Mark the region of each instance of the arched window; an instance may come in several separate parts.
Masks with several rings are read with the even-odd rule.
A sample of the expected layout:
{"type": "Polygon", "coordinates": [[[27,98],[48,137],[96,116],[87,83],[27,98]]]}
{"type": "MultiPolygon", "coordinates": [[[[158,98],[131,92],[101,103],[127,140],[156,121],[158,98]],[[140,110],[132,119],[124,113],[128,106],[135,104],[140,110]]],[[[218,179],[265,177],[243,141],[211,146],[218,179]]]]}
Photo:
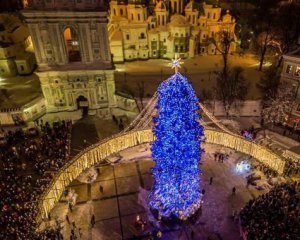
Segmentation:
{"type": "Polygon", "coordinates": [[[115,17],[116,15],[116,9],[114,7],[113,11],[115,17]]]}
{"type": "Polygon", "coordinates": [[[123,16],[123,9],[120,9],[120,15],[123,16]]]}
{"type": "Polygon", "coordinates": [[[145,33],[141,33],[140,37],[141,39],[145,39],[145,33]]]}
{"type": "Polygon", "coordinates": [[[80,47],[79,38],[77,32],[71,27],[67,27],[64,31],[64,37],[68,54],[69,62],[80,62],[81,60],[80,47]]]}

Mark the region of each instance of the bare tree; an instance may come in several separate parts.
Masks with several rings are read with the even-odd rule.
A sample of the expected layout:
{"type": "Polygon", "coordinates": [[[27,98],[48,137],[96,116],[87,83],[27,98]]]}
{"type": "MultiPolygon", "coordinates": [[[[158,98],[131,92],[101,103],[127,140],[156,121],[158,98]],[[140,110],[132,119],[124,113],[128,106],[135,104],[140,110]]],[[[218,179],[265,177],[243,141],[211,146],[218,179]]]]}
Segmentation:
{"type": "Polygon", "coordinates": [[[264,65],[265,58],[267,51],[268,47],[273,45],[274,44],[275,36],[274,32],[272,31],[270,27],[268,27],[266,31],[259,34],[257,38],[257,42],[259,47],[259,71],[262,71],[263,63],[264,65]]]}
{"type": "Polygon", "coordinates": [[[286,114],[290,112],[292,109],[294,97],[294,92],[293,87],[286,83],[281,83],[278,88],[276,96],[269,99],[266,104],[262,111],[262,117],[265,123],[271,123],[273,127],[273,125],[282,121],[286,114]]]}
{"type": "Polygon", "coordinates": [[[224,71],[219,71],[215,72],[216,76],[217,83],[216,92],[218,99],[222,102],[227,119],[229,116],[230,111],[234,103],[236,103],[240,100],[244,100],[247,92],[247,88],[245,83],[245,79],[243,76],[243,69],[240,67],[235,67],[224,74],[224,71]]]}
{"type": "Polygon", "coordinates": [[[225,78],[225,80],[228,76],[228,58],[230,51],[231,46],[235,41],[234,34],[230,29],[225,27],[219,32],[215,34],[214,38],[211,39],[211,41],[215,46],[218,52],[222,55],[223,63],[223,71],[222,69],[223,74],[223,78],[225,78]]]}
{"type": "Polygon", "coordinates": [[[278,29],[278,33],[275,39],[274,38],[273,46],[276,48],[278,56],[277,69],[282,64],[283,55],[298,49],[297,41],[299,37],[300,27],[300,2],[294,1],[289,1],[279,5],[278,10],[276,25],[278,29]]]}
{"type": "Polygon", "coordinates": [[[278,89],[280,82],[280,73],[279,69],[273,66],[266,70],[264,75],[260,80],[260,81],[257,85],[257,86],[260,90],[262,95],[262,103],[263,107],[265,106],[270,99],[272,99],[276,98],[278,89]]]}
{"type": "Polygon", "coordinates": [[[138,94],[139,99],[140,103],[140,109],[141,111],[144,107],[143,101],[145,96],[145,82],[142,80],[137,82],[138,94]]]}

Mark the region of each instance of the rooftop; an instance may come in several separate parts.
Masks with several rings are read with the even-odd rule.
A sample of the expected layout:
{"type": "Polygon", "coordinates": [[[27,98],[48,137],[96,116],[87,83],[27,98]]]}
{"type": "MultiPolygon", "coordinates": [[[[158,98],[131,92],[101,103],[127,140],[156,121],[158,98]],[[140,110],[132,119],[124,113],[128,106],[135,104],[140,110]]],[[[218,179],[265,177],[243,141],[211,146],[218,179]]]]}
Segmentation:
{"type": "Polygon", "coordinates": [[[98,60],[100,61],[95,61],[91,63],[85,64],[81,62],[74,62],[63,65],[55,65],[39,66],[37,70],[37,72],[57,71],[70,71],[75,70],[73,71],[80,70],[106,70],[113,69],[113,67],[111,63],[109,62],[105,62],[98,60]]]}
{"type": "Polygon", "coordinates": [[[4,109],[19,108],[30,102],[35,99],[42,96],[42,90],[41,92],[40,82],[37,76],[35,74],[28,76],[21,76],[6,78],[0,77],[0,109],[4,109]]]}

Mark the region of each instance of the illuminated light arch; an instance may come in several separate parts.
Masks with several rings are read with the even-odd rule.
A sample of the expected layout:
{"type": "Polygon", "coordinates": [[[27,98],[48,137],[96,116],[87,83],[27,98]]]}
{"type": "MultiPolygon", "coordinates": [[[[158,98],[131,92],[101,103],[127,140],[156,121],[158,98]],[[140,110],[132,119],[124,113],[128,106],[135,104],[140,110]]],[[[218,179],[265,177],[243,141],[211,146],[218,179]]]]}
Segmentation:
{"type": "MultiPolygon", "coordinates": [[[[148,143],[154,141],[154,136],[151,129],[144,130],[138,130],[132,131],[111,137],[89,147],[77,155],[56,174],[51,184],[42,196],[39,205],[39,213],[36,220],[40,223],[43,218],[47,218],[49,213],[51,210],[59,200],[63,192],[68,185],[79,176],[82,172],[98,163],[101,163],[104,159],[112,154],[117,153],[128,148],[136,146],[144,143],[148,143]]],[[[266,148],[236,135],[233,135],[228,133],[210,129],[205,129],[206,144],[207,143],[215,144],[230,148],[248,155],[255,158],[281,175],[283,173],[285,162],[277,155],[266,148]]]]}

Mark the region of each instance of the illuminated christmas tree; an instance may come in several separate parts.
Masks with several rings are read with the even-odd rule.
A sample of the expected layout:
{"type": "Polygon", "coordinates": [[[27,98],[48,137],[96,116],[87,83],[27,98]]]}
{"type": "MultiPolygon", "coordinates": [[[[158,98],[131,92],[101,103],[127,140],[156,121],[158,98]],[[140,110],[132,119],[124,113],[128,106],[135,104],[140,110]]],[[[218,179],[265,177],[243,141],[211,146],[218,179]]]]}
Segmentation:
{"type": "Polygon", "coordinates": [[[198,99],[190,82],[181,74],[177,70],[180,65],[180,59],[175,59],[172,63],[175,70],[175,74],[165,81],[161,83],[158,89],[158,101],[156,106],[158,113],[154,120],[154,132],[156,139],[152,145],[152,155],[155,165],[152,171],[154,179],[154,185],[149,197],[150,201],[150,209],[163,218],[172,218],[184,220],[192,216],[200,207],[201,198],[200,183],[200,168],[199,164],[202,152],[201,145],[204,133],[203,128],[199,122],[200,117],[198,99]]]}

